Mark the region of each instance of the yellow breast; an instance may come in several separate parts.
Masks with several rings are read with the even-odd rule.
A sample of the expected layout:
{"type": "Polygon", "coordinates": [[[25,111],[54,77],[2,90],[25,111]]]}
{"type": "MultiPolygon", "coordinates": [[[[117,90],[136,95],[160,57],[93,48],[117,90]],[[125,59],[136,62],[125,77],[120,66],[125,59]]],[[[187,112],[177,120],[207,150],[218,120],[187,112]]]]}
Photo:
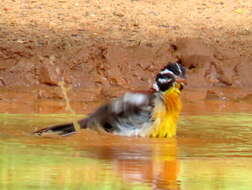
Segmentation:
{"type": "Polygon", "coordinates": [[[162,92],[161,99],[163,100],[156,100],[154,110],[152,114],[152,118],[154,122],[151,128],[149,135],[151,137],[172,137],[176,135],[176,125],[179,114],[181,110],[180,91],[175,87],[173,87],[168,90],[163,93],[162,92]]]}

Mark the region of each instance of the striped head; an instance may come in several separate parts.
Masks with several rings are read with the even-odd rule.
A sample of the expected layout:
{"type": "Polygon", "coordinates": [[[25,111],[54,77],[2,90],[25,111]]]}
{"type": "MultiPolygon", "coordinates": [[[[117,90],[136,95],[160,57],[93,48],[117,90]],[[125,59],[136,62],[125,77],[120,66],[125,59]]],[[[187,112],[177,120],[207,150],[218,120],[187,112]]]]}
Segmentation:
{"type": "Polygon", "coordinates": [[[158,92],[159,91],[163,92],[167,90],[176,84],[180,85],[179,86],[179,89],[182,90],[186,82],[185,78],[186,72],[185,74],[185,69],[181,64],[177,63],[169,63],[156,75],[155,80],[155,81],[152,87],[154,90],[158,92]]]}

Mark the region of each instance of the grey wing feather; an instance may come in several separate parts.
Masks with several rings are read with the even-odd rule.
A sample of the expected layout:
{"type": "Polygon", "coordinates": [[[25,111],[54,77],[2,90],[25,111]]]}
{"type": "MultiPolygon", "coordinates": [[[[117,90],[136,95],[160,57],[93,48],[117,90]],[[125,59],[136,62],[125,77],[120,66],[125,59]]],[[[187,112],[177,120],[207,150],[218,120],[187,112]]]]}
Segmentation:
{"type": "Polygon", "coordinates": [[[154,96],[153,94],[131,93],[127,93],[119,98],[113,100],[112,102],[101,107],[88,118],[85,122],[88,128],[101,128],[108,132],[119,134],[127,135],[131,135],[131,133],[136,133],[147,125],[150,125],[151,119],[151,115],[153,107],[153,102],[154,96]]]}

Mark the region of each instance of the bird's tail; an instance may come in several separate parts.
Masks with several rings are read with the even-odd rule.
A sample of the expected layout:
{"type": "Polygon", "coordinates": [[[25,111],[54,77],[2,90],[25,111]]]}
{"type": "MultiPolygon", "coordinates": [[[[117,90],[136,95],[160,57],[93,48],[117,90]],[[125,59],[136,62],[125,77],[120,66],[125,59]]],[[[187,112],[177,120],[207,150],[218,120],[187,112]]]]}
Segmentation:
{"type": "MultiPolygon", "coordinates": [[[[76,132],[76,130],[74,124],[75,123],[68,123],[66,124],[61,124],[41,129],[37,131],[33,132],[34,135],[41,136],[53,134],[63,136],[67,136],[72,134],[76,132]]],[[[86,119],[85,119],[78,121],[78,125],[79,124],[81,129],[82,129],[86,128],[86,119]]]]}

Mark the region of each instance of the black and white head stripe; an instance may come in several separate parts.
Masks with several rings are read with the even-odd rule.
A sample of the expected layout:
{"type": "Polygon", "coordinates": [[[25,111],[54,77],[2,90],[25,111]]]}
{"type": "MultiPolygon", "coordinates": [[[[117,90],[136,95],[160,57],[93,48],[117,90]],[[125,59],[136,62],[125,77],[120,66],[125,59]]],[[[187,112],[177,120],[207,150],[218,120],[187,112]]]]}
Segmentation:
{"type": "Polygon", "coordinates": [[[180,77],[185,78],[185,70],[183,66],[181,64],[177,63],[168,63],[156,76],[155,81],[152,87],[154,89],[157,91],[164,91],[171,87],[175,81],[176,76],[177,77],[180,77]]]}
{"type": "Polygon", "coordinates": [[[170,73],[162,74],[160,73],[156,76],[155,81],[153,85],[153,89],[155,89],[157,91],[165,91],[171,87],[172,87],[175,81],[175,77],[174,74],[170,73]]]}
{"type": "Polygon", "coordinates": [[[176,75],[176,76],[185,77],[185,69],[181,64],[177,63],[170,63],[166,65],[160,72],[160,74],[165,74],[170,73],[176,75]]]}
{"type": "Polygon", "coordinates": [[[172,78],[159,78],[157,79],[159,83],[163,84],[164,83],[168,83],[172,81],[172,78]]]}

